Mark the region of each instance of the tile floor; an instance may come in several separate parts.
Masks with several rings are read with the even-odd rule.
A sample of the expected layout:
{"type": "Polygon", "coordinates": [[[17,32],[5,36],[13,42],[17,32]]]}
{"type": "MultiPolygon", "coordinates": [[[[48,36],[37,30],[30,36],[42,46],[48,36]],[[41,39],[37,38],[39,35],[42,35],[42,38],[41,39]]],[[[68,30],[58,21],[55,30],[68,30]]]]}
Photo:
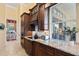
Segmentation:
{"type": "Polygon", "coordinates": [[[25,50],[17,43],[19,42],[14,41],[10,41],[6,43],[6,46],[2,49],[0,49],[0,56],[28,56],[25,52],[25,50]]]}

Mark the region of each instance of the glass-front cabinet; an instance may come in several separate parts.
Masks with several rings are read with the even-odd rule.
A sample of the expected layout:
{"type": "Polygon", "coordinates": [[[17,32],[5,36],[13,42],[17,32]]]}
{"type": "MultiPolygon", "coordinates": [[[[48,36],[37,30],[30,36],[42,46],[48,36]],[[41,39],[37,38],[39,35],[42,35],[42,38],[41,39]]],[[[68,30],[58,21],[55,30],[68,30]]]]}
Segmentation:
{"type": "Polygon", "coordinates": [[[76,25],[77,25],[76,22],[77,18],[76,20],[76,4],[74,3],[64,3],[66,4],[60,3],[62,4],[57,4],[53,6],[50,7],[49,12],[49,19],[50,33],[50,40],[61,41],[67,42],[72,41],[74,41],[75,43],[76,39],[76,35],[77,31],[76,28],[77,30],[76,25]]]}

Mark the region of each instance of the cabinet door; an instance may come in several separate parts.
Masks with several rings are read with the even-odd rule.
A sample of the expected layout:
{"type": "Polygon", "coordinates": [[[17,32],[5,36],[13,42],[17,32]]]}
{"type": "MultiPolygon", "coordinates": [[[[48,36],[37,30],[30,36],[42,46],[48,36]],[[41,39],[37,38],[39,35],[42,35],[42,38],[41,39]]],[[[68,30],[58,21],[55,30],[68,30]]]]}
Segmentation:
{"type": "Polygon", "coordinates": [[[55,48],[47,46],[46,45],[47,50],[46,48],[46,54],[49,56],[55,56],[55,48]]]}
{"type": "Polygon", "coordinates": [[[43,44],[36,42],[35,47],[35,55],[38,56],[50,56],[54,55],[54,49],[51,48],[43,44]]]}
{"type": "Polygon", "coordinates": [[[29,27],[27,26],[29,26],[30,16],[29,14],[25,13],[21,16],[21,32],[22,36],[26,35],[29,27]]]}
{"type": "Polygon", "coordinates": [[[46,46],[40,43],[39,44],[39,48],[38,55],[41,56],[47,56],[46,50],[47,50],[46,46]]]}
{"type": "Polygon", "coordinates": [[[27,32],[29,28],[30,16],[28,15],[24,15],[24,31],[26,36],[27,34],[27,32]]]}
{"type": "Polygon", "coordinates": [[[24,42],[24,46],[25,50],[28,55],[32,55],[32,41],[25,39],[24,42]]]}
{"type": "Polygon", "coordinates": [[[35,51],[34,54],[35,56],[39,56],[39,51],[40,53],[39,48],[39,44],[36,42],[34,42],[35,49],[33,50],[35,51]]]}
{"type": "Polygon", "coordinates": [[[38,20],[39,26],[39,30],[44,30],[44,17],[45,5],[41,5],[39,8],[38,20]]]}
{"type": "Polygon", "coordinates": [[[56,49],[55,50],[55,56],[75,56],[69,53],[67,53],[63,51],[56,49]]]}
{"type": "Polygon", "coordinates": [[[34,55],[37,56],[44,56],[44,50],[40,45],[40,43],[36,42],[34,44],[35,47],[34,52],[35,50],[34,55]]]}

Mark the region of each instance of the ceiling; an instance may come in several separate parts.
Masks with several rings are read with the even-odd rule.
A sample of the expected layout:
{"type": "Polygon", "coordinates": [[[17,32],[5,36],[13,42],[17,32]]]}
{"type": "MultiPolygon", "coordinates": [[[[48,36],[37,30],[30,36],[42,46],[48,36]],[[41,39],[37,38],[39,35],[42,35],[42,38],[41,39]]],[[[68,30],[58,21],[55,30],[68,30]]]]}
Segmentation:
{"type": "Polygon", "coordinates": [[[11,8],[16,9],[18,5],[19,7],[20,5],[20,14],[25,13],[23,12],[29,13],[29,9],[33,8],[36,4],[37,3],[6,3],[6,7],[7,6],[11,8]]]}
{"type": "Polygon", "coordinates": [[[21,4],[18,3],[7,3],[5,4],[11,7],[15,8],[21,4]]]}
{"type": "Polygon", "coordinates": [[[32,8],[37,4],[35,3],[23,3],[21,4],[20,5],[20,10],[21,14],[24,12],[29,13],[30,11],[28,10],[32,8]]]}

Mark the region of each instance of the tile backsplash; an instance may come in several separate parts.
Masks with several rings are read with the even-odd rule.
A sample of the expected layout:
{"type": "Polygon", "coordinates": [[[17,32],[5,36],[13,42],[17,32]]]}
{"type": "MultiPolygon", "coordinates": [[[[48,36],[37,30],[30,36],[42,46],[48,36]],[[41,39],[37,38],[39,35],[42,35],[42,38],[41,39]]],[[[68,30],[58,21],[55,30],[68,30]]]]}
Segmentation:
{"type": "Polygon", "coordinates": [[[45,39],[49,39],[49,31],[32,31],[32,36],[33,38],[36,33],[40,39],[42,37],[40,36],[45,36],[45,39]]]}

